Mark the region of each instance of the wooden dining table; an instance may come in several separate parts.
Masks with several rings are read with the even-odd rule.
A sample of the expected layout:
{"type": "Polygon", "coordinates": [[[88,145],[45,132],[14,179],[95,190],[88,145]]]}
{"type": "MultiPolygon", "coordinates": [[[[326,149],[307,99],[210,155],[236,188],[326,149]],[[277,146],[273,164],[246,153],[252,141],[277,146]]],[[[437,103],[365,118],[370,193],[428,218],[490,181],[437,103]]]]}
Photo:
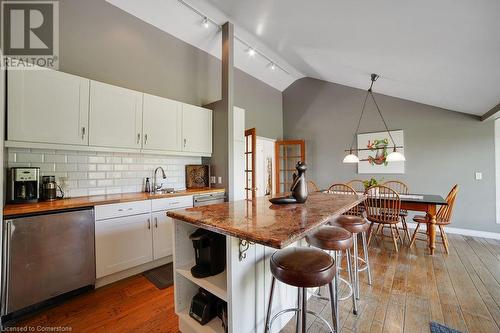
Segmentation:
{"type": "Polygon", "coordinates": [[[436,234],[436,215],[438,210],[437,206],[442,206],[447,205],[446,201],[443,197],[439,195],[425,194],[411,194],[407,195],[400,195],[401,205],[402,210],[423,212],[427,215],[429,223],[427,223],[428,237],[428,244],[429,250],[431,255],[433,255],[435,250],[436,234]]]}
{"type": "MultiPolygon", "coordinates": [[[[433,255],[435,250],[436,236],[436,217],[438,209],[438,206],[443,206],[448,205],[445,199],[441,195],[425,194],[400,194],[401,210],[422,212],[426,213],[429,223],[427,224],[428,236],[428,245],[430,254],[433,255]]],[[[365,193],[356,193],[360,195],[365,193]]]]}

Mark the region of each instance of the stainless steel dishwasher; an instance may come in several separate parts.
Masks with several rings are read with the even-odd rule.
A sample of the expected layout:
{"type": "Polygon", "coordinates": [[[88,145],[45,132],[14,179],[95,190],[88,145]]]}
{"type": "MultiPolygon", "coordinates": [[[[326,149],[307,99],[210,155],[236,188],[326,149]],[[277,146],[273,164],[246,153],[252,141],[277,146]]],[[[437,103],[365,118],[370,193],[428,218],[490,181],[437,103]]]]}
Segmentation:
{"type": "Polygon", "coordinates": [[[195,207],[209,205],[213,204],[222,203],[225,201],[225,193],[223,192],[216,192],[214,193],[202,194],[193,196],[193,206],[195,207]]]}
{"type": "Polygon", "coordinates": [[[2,315],[9,314],[71,291],[84,287],[95,284],[94,212],[92,208],[87,208],[15,218],[5,220],[3,237],[2,288],[2,315]]]}

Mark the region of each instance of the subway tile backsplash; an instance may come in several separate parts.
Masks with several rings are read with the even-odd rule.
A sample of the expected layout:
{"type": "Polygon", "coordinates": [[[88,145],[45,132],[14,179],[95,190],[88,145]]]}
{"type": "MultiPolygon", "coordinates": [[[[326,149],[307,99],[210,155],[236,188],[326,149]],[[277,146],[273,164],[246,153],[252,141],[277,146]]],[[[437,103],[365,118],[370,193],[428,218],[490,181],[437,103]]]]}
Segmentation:
{"type": "Polygon", "coordinates": [[[72,197],[133,192],[139,192],[144,190],[145,178],[150,177],[152,182],[154,168],[160,166],[164,167],[167,177],[165,186],[180,189],[185,188],[185,164],[201,164],[201,157],[190,157],[103,152],[84,152],[78,151],[13,148],[8,148],[8,167],[22,167],[31,166],[40,167],[40,175],[55,175],[57,183],[62,187],[67,197],[72,197]]]}

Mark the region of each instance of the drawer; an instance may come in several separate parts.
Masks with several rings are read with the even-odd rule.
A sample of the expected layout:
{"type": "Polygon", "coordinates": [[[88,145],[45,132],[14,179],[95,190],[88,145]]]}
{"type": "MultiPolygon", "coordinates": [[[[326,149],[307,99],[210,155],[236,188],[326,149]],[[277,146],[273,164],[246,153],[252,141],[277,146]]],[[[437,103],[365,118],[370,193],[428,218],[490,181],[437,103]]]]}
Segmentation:
{"type": "Polygon", "coordinates": [[[138,201],[122,203],[115,204],[101,205],[95,206],[95,219],[100,220],[119,217],[147,213],[151,213],[151,204],[150,200],[144,200],[142,201],[138,201]]]}
{"type": "Polygon", "coordinates": [[[187,196],[182,196],[170,198],[154,199],[152,201],[152,210],[153,212],[157,211],[177,209],[184,208],[188,208],[193,206],[193,195],[187,196]]]}

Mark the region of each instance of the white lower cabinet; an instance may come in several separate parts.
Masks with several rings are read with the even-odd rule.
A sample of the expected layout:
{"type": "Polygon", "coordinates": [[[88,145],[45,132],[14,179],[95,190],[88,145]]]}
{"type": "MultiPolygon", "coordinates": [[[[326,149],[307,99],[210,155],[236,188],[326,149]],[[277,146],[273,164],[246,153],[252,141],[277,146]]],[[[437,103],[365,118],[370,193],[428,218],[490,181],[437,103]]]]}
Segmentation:
{"type": "Polygon", "coordinates": [[[96,277],[98,278],[146,263],[153,260],[152,232],[151,213],[143,214],[96,221],[95,228],[96,264],[96,277]]]}
{"type": "Polygon", "coordinates": [[[161,211],[152,213],[153,231],[153,259],[156,260],[173,254],[173,222],[171,218],[166,216],[166,211],[161,211]]]}
{"type": "Polygon", "coordinates": [[[193,195],[167,198],[95,206],[95,219],[96,277],[100,278],[147,263],[173,255],[173,220],[166,215],[168,210],[188,208],[193,206],[193,195]]]}

